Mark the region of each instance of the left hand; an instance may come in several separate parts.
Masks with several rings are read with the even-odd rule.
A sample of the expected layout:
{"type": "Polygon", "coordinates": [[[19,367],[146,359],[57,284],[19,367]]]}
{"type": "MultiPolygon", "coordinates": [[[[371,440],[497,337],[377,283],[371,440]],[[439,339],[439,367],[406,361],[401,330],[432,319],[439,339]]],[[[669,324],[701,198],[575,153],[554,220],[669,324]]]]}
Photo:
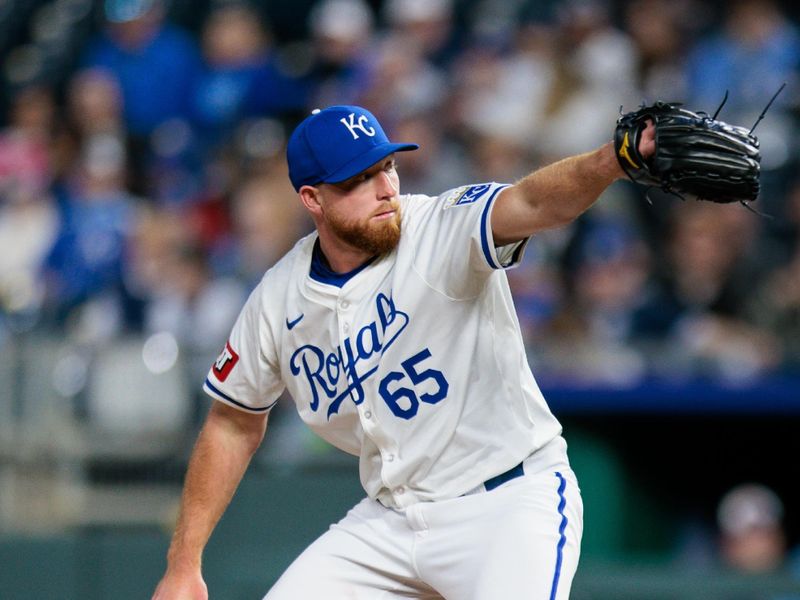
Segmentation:
{"type": "Polygon", "coordinates": [[[640,154],[644,158],[650,158],[655,152],[656,147],[655,140],[655,125],[652,120],[648,120],[645,129],[642,131],[638,149],[640,154]]]}

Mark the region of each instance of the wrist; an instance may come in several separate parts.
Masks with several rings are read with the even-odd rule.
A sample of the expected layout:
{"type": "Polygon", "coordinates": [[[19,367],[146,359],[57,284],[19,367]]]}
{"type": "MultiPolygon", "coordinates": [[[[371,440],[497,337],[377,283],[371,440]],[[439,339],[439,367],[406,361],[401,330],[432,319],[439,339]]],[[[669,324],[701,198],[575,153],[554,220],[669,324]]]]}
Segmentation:
{"type": "Polygon", "coordinates": [[[170,549],[167,555],[167,562],[168,570],[175,572],[196,572],[201,570],[201,553],[191,553],[171,548],[170,549]]]}
{"type": "Polygon", "coordinates": [[[616,153],[614,142],[608,142],[598,149],[599,172],[604,173],[613,181],[627,177],[619,163],[616,153]]]}

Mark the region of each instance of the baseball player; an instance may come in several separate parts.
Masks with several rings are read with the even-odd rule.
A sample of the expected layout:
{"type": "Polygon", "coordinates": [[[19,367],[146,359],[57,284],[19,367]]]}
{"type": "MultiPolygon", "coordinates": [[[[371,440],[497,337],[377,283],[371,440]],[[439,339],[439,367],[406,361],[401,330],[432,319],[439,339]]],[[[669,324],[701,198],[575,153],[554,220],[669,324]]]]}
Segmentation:
{"type": "MultiPolygon", "coordinates": [[[[570,222],[589,207],[610,183],[623,176],[612,144],[537,170],[513,185],[486,183],[462,186],[435,197],[400,194],[394,153],[418,148],[413,144],[390,142],[374,115],[357,106],[333,106],[309,115],[292,133],[287,150],[290,178],[317,228],[268,271],[247,301],[220,356],[210,370],[203,389],[215,399],[190,460],[178,523],[168,554],[168,568],[154,595],[157,600],[208,597],[201,573],[201,552],[264,436],[269,414],[284,389],[289,391],[304,422],[327,442],[360,458],[360,477],[367,496],[296,559],[265,597],[270,600],[412,598],[460,600],[567,599],[578,562],[582,527],[582,502],[558,422],[550,412],[530,370],[504,270],[518,265],[531,234],[570,222]]],[[[637,145],[643,157],[653,152],[653,135],[648,127],[637,145]]]]}

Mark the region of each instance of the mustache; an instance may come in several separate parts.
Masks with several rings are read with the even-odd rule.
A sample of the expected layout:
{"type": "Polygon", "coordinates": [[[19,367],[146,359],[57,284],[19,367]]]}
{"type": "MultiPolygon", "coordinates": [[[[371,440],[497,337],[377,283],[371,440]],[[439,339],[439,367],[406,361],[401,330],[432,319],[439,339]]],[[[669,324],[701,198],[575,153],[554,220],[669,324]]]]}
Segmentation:
{"type": "Polygon", "coordinates": [[[384,206],[375,211],[371,216],[373,217],[390,211],[394,211],[398,214],[400,210],[400,206],[399,201],[395,200],[391,200],[388,205],[389,206],[384,206]]]}

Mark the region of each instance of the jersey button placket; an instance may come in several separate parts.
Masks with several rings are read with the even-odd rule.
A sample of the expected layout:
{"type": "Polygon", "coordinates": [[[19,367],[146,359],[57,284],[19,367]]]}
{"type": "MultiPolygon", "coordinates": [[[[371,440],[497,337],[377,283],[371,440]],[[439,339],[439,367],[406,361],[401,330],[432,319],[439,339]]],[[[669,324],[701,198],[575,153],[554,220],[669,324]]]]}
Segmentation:
{"type": "Polygon", "coordinates": [[[376,435],[379,426],[369,404],[369,400],[366,400],[358,406],[359,414],[360,412],[362,426],[366,434],[372,438],[376,435]]]}
{"type": "Polygon", "coordinates": [[[345,299],[341,299],[338,304],[338,316],[340,320],[341,324],[341,329],[344,338],[349,334],[350,330],[350,322],[347,317],[346,312],[350,305],[349,301],[345,299]]]}

